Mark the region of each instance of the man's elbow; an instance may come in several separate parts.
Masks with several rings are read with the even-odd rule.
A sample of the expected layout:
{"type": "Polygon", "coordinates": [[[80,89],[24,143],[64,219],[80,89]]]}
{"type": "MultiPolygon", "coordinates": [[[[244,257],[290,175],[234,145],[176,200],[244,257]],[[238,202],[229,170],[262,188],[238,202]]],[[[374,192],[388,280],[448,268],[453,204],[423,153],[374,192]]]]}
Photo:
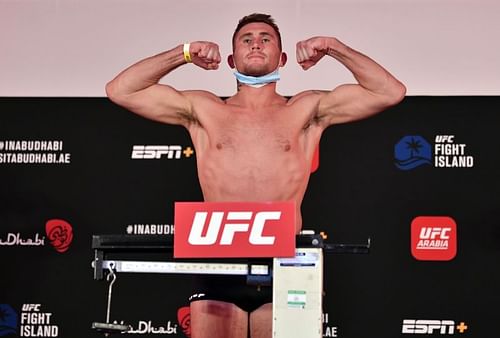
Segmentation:
{"type": "Polygon", "coordinates": [[[406,95],[406,90],[407,92],[406,86],[401,82],[397,80],[396,80],[394,84],[393,83],[388,99],[388,103],[390,107],[399,103],[403,100],[406,95]]]}
{"type": "Polygon", "coordinates": [[[123,104],[126,97],[122,91],[120,91],[118,84],[116,80],[111,80],[113,81],[108,82],[105,87],[105,91],[108,98],[112,101],[118,104],[123,104]]]}
{"type": "Polygon", "coordinates": [[[115,83],[115,81],[111,81],[107,83],[105,87],[105,90],[107,97],[113,101],[114,101],[114,99],[117,95],[117,91],[115,83]]]}

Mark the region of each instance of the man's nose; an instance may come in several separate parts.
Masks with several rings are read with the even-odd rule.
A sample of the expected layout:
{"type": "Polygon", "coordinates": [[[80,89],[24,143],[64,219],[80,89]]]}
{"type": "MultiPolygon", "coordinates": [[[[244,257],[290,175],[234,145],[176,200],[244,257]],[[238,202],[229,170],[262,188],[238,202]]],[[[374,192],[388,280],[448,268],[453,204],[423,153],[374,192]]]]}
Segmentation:
{"type": "Polygon", "coordinates": [[[255,50],[255,49],[259,50],[261,49],[261,45],[259,41],[254,41],[252,44],[251,48],[253,49],[251,50],[255,50]]]}

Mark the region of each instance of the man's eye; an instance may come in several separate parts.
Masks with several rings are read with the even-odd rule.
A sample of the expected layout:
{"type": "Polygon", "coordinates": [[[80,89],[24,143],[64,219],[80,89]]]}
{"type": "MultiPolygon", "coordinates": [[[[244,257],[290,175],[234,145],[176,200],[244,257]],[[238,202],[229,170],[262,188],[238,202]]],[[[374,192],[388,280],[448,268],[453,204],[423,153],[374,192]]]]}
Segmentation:
{"type": "Polygon", "coordinates": [[[244,43],[246,44],[251,42],[251,40],[249,39],[244,39],[243,42],[244,43]]]}
{"type": "Polygon", "coordinates": [[[270,42],[270,39],[266,38],[264,38],[263,37],[262,42],[270,42]]]}

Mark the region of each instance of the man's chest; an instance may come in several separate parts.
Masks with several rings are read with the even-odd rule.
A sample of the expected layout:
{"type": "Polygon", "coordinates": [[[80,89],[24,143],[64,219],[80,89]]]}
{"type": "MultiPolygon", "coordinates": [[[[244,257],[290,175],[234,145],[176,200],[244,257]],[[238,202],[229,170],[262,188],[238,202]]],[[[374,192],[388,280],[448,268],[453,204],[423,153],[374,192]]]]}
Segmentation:
{"type": "Polygon", "coordinates": [[[201,111],[198,116],[200,123],[191,130],[191,135],[196,146],[200,149],[232,150],[256,152],[288,152],[303,149],[305,144],[313,142],[319,129],[313,124],[313,112],[306,107],[295,105],[291,106],[287,105],[257,109],[240,108],[229,105],[213,105],[201,111]]]}
{"type": "Polygon", "coordinates": [[[304,125],[296,118],[284,112],[268,111],[263,113],[248,114],[237,112],[232,112],[219,119],[216,117],[207,130],[210,139],[215,142],[218,149],[227,148],[242,148],[262,152],[267,151],[280,150],[289,151],[293,145],[296,145],[304,135],[303,130],[304,125]]]}

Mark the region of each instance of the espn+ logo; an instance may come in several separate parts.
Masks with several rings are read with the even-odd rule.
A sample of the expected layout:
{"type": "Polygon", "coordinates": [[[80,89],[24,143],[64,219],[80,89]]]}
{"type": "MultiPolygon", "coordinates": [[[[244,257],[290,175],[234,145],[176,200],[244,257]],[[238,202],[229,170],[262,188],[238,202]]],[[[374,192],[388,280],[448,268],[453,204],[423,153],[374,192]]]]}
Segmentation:
{"type": "Polygon", "coordinates": [[[452,259],[456,256],[457,248],[457,236],[456,223],[451,217],[441,216],[419,216],[414,219],[411,224],[411,250],[413,257],[419,260],[424,260],[447,261],[452,259]]]}
{"type": "Polygon", "coordinates": [[[140,160],[163,159],[161,158],[174,159],[180,159],[183,154],[187,158],[194,154],[194,150],[189,146],[184,149],[179,145],[134,145],[131,156],[132,159],[140,160]]]}
{"type": "Polygon", "coordinates": [[[451,320],[426,320],[404,319],[402,326],[402,334],[423,334],[430,335],[434,334],[449,335],[453,335],[457,331],[460,333],[464,333],[468,328],[466,324],[462,322],[458,325],[455,324],[455,321],[451,320]]]}
{"type": "Polygon", "coordinates": [[[264,211],[255,213],[255,217],[251,225],[249,221],[253,218],[253,212],[238,212],[235,211],[227,213],[227,221],[236,221],[236,223],[228,222],[223,223],[224,216],[224,212],[212,212],[205,235],[203,235],[208,212],[196,212],[188,240],[191,245],[211,245],[216,244],[222,227],[222,233],[218,244],[223,245],[232,245],[234,238],[236,232],[249,233],[249,243],[255,245],[270,245],[274,244],[275,236],[263,236],[264,227],[267,220],[279,220],[281,216],[281,211],[264,211]]]}

